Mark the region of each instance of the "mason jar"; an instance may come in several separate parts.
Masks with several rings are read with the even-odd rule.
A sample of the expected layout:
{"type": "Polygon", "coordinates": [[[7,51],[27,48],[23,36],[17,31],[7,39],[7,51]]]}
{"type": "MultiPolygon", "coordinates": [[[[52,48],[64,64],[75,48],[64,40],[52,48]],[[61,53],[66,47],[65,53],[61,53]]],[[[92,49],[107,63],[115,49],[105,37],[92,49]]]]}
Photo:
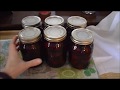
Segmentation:
{"type": "Polygon", "coordinates": [[[88,67],[91,59],[92,58],[93,46],[93,39],[94,41],[92,33],[90,30],[83,28],[77,28],[79,29],[74,29],[71,34],[71,41],[69,51],[69,62],[71,65],[72,66],[75,68],[80,69],[84,69],[88,67]]]}
{"type": "Polygon", "coordinates": [[[49,26],[58,25],[64,26],[64,21],[63,17],[57,15],[54,15],[50,16],[46,18],[45,19],[44,26],[45,28],[49,26]]]}
{"type": "Polygon", "coordinates": [[[41,58],[42,60],[42,43],[41,39],[42,35],[40,30],[38,28],[32,27],[25,27],[27,28],[23,29],[20,31],[18,37],[19,35],[19,40],[20,44],[19,45],[22,57],[24,61],[28,61],[36,58],[41,58]]]}
{"type": "Polygon", "coordinates": [[[51,67],[57,68],[63,66],[65,64],[66,60],[66,45],[65,41],[67,33],[66,35],[66,29],[63,27],[58,25],[56,26],[48,26],[44,31],[44,39],[45,39],[44,43],[45,51],[46,63],[51,67]]]}

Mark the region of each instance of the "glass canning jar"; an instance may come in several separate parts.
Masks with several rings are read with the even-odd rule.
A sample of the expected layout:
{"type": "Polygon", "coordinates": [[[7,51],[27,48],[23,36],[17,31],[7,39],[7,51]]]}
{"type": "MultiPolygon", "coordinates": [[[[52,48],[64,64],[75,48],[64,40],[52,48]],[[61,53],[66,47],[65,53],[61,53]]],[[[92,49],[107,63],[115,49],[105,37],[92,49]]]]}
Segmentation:
{"type": "Polygon", "coordinates": [[[56,26],[48,26],[44,31],[44,39],[45,39],[44,43],[45,51],[46,63],[50,66],[56,68],[60,67],[64,65],[66,61],[66,45],[65,41],[67,33],[66,35],[66,29],[63,27],[58,25],[56,26]]]}
{"type": "Polygon", "coordinates": [[[42,43],[41,39],[42,35],[40,30],[38,28],[32,27],[25,27],[27,28],[23,29],[20,31],[18,37],[19,35],[19,39],[20,45],[19,45],[22,57],[24,61],[28,61],[36,58],[42,58],[42,52],[41,54],[42,50],[42,43]]]}
{"type": "Polygon", "coordinates": [[[91,31],[87,29],[83,28],[77,28],[79,29],[74,29],[71,34],[71,41],[69,51],[69,61],[71,65],[75,68],[79,69],[83,69],[87,68],[89,64],[92,57],[93,47],[93,36],[91,31]]]}

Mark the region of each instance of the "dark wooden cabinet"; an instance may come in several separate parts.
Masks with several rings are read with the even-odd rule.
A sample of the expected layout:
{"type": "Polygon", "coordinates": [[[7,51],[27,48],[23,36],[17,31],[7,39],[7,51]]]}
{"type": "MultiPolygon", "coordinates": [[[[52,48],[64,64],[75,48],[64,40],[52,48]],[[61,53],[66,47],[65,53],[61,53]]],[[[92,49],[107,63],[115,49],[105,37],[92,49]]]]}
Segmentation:
{"type": "MultiPolygon", "coordinates": [[[[23,17],[24,18],[26,16],[33,15],[37,15],[37,16],[39,15],[39,11],[11,11],[9,12],[0,12],[0,31],[5,30],[18,30],[22,29],[21,21],[23,17]]],[[[109,14],[112,12],[110,11],[95,11],[97,12],[93,15],[86,15],[80,11],[54,11],[56,15],[64,16],[62,17],[66,20],[69,16],[76,15],[78,15],[83,17],[87,19],[88,23],[88,25],[94,25],[98,24],[101,20],[109,14]]]]}

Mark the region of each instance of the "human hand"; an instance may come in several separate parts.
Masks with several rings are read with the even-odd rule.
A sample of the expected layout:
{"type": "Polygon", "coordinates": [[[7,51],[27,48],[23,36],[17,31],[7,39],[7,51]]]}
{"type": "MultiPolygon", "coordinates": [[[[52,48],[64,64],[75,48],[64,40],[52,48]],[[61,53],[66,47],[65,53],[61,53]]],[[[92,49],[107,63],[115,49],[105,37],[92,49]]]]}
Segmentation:
{"type": "Polygon", "coordinates": [[[16,78],[25,71],[29,68],[40,64],[42,63],[42,60],[40,59],[39,58],[28,61],[27,62],[22,60],[19,55],[18,50],[19,52],[19,44],[17,41],[16,43],[18,36],[14,36],[12,39],[12,40],[9,46],[8,58],[4,69],[3,68],[3,72],[7,73],[7,74],[13,78],[16,78]]]}

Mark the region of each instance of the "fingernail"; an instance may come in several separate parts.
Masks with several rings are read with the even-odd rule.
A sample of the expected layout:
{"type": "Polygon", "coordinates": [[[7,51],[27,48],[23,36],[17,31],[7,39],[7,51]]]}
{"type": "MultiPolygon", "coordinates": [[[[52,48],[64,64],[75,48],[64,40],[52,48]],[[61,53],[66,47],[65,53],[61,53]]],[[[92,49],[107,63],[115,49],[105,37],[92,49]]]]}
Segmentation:
{"type": "Polygon", "coordinates": [[[38,63],[41,63],[42,61],[39,57],[37,60],[38,63]]]}

